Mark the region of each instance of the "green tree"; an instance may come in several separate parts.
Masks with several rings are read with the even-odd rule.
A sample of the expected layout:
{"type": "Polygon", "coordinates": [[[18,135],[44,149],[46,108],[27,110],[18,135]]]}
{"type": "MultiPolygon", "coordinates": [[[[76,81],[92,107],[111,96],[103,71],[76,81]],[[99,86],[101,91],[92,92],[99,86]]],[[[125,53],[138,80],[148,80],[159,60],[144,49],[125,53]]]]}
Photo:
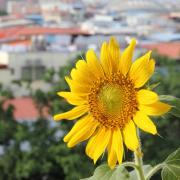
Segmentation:
{"type": "Polygon", "coordinates": [[[0,16],[5,16],[9,14],[4,10],[0,10],[0,16]]]}
{"type": "MultiPolygon", "coordinates": [[[[153,165],[161,162],[171,153],[175,151],[180,144],[179,142],[180,132],[179,130],[180,126],[180,116],[179,118],[172,115],[172,114],[169,113],[164,116],[158,118],[154,118],[154,122],[157,126],[159,135],[161,136],[153,136],[148,134],[142,133],[142,137],[143,149],[145,156],[144,158],[145,162],[151,162],[153,165]]],[[[155,91],[162,95],[162,94],[167,95],[169,94],[178,97],[180,97],[179,91],[180,87],[180,83],[179,79],[180,75],[180,66],[179,62],[165,56],[161,56],[155,53],[153,56],[157,63],[156,64],[157,66],[156,71],[153,77],[150,82],[150,84],[156,83],[160,83],[159,84],[155,89],[155,91]]],[[[160,175],[156,175],[155,177],[154,175],[154,180],[159,179],[160,179],[160,175]]]]}

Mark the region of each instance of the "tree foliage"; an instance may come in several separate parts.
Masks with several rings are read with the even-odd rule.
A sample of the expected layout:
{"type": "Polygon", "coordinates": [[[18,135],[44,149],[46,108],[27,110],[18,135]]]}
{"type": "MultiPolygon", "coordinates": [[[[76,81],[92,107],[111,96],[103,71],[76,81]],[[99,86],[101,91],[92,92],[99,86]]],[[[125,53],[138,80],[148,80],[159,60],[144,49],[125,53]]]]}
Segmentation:
{"type": "Polygon", "coordinates": [[[4,10],[0,10],[0,16],[5,16],[9,14],[4,10]]]}

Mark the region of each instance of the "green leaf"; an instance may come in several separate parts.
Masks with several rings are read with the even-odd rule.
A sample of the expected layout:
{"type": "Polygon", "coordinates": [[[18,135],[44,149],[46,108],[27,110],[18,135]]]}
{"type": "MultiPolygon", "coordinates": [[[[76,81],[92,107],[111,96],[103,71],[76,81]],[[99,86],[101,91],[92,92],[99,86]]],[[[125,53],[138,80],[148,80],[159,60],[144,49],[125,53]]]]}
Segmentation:
{"type": "Polygon", "coordinates": [[[170,112],[170,113],[177,117],[180,117],[180,99],[170,95],[161,95],[160,98],[160,100],[173,106],[173,107],[170,112]]]}
{"type": "MultiPolygon", "coordinates": [[[[153,167],[150,165],[144,165],[143,167],[144,175],[146,176],[148,173],[153,167]]],[[[137,180],[136,170],[132,170],[130,173],[130,180],[137,180]]]]}
{"type": "Polygon", "coordinates": [[[120,165],[118,166],[117,167],[114,171],[110,179],[111,180],[117,180],[121,179],[126,180],[130,180],[130,176],[128,170],[127,172],[126,168],[120,165]]]}
{"type": "Polygon", "coordinates": [[[93,176],[92,176],[88,178],[82,179],[83,180],[117,180],[121,179],[126,180],[130,180],[130,177],[128,172],[124,167],[120,165],[113,169],[110,169],[107,164],[104,164],[100,166],[95,169],[93,176]]]}
{"type": "Polygon", "coordinates": [[[169,155],[167,159],[165,160],[163,169],[161,173],[162,180],[180,180],[180,148],[174,152],[170,155],[169,155]]]}

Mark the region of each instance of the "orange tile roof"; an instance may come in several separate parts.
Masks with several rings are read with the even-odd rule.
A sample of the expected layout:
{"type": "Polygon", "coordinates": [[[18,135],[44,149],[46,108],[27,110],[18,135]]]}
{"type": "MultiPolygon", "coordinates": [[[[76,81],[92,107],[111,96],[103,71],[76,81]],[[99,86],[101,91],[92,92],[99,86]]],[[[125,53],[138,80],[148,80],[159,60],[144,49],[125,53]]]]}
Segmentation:
{"type": "Polygon", "coordinates": [[[152,44],[142,45],[142,47],[147,49],[150,50],[156,50],[159,54],[168,56],[169,57],[177,59],[180,59],[180,41],[176,42],[170,42],[156,43],[152,44]]]}
{"type": "Polygon", "coordinates": [[[10,44],[11,46],[15,46],[20,44],[26,46],[32,45],[30,44],[32,43],[31,40],[26,39],[28,40],[20,40],[22,39],[18,40],[19,39],[12,41],[7,44],[10,44]]]}
{"type": "MultiPolygon", "coordinates": [[[[36,120],[40,115],[37,109],[36,105],[33,100],[32,98],[28,97],[21,97],[13,99],[5,100],[4,105],[4,109],[7,109],[9,105],[13,105],[15,109],[14,110],[14,116],[16,120],[36,120]]],[[[48,118],[49,117],[48,108],[46,107],[44,107],[43,112],[43,116],[48,118]]]]}
{"type": "Polygon", "coordinates": [[[8,38],[17,37],[17,35],[15,34],[20,33],[18,32],[24,28],[25,27],[14,27],[10,28],[4,28],[0,29],[0,38],[8,38]]]}

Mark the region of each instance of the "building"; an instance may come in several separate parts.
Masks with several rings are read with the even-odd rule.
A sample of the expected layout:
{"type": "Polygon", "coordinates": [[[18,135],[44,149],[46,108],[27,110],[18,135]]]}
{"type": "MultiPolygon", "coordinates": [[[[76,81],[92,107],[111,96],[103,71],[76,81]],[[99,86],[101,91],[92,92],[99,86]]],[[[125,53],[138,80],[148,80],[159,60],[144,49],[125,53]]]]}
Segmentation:
{"type": "Polygon", "coordinates": [[[179,11],[180,7],[180,1],[176,0],[150,0],[152,1],[146,0],[125,0],[127,1],[121,0],[110,0],[112,1],[103,0],[107,2],[105,7],[112,10],[123,11],[131,10],[132,11],[141,9],[142,10],[146,11],[167,12],[172,10],[175,11],[179,11]]]}
{"type": "Polygon", "coordinates": [[[58,71],[60,67],[66,64],[68,58],[74,58],[75,54],[73,52],[70,56],[66,53],[54,52],[49,52],[43,51],[45,52],[29,52],[21,53],[23,52],[18,53],[12,52],[0,52],[0,62],[1,66],[4,66],[4,70],[0,70],[0,82],[4,82],[5,84],[9,84],[13,81],[19,80],[34,81],[41,79],[44,74],[46,70],[52,68],[58,71]]]}
{"type": "Polygon", "coordinates": [[[157,51],[160,55],[168,56],[168,57],[178,60],[180,60],[180,41],[176,42],[165,42],[153,43],[140,46],[144,48],[145,48],[145,49],[157,51]]]}
{"type": "Polygon", "coordinates": [[[0,0],[0,10],[5,11],[6,10],[6,6],[7,0],[0,0]]]}
{"type": "Polygon", "coordinates": [[[0,84],[3,84],[10,83],[12,78],[11,76],[11,72],[9,71],[7,66],[6,63],[0,63],[0,84]]]}
{"type": "Polygon", "coordinates": [[[27,0],[29,1],[20,0],[16,1],[18,0],[9,0],[7,3],[7,10],[8,14],[27,14],[25,15],[30,14],[40,14],[41,12],[40,7],[38,1],[34,2],[36,1],[27,0]]]}
{"type": "MultiPolygon", "coordinates": [[[[73,39],[79,35],[85,36],[90,34],[92,33],[86,30],[82,30],[82,29],[78,27],[70,28],[52,28],[46,27],[34,26],[28,27],[24,26],[18,27],[20,26],[17,26],[13,27],[4,29],[0,29],[0,46],[7,45],[11,46],[12,44],[15,45],[21,45],[28,49],[27,45],[28,46],[32,46],[37,44],[37,41],[41,41],[42,40],[48,36],[62,36],[67,35],[72,37],[71,41],[73,41],[73,39]]],[[[1,50],[1,46],[0,48],[1,50]]]]}
{"type": "Polygon", "coordinates": [[[5,28],[18,27],[22,27],[26,26],[26,27],[34,25],[34,22],[32,20],[23,18],[13,15],[12,16],[8,16],[0,17],[0,28],[4,29],[5,28]]]}

